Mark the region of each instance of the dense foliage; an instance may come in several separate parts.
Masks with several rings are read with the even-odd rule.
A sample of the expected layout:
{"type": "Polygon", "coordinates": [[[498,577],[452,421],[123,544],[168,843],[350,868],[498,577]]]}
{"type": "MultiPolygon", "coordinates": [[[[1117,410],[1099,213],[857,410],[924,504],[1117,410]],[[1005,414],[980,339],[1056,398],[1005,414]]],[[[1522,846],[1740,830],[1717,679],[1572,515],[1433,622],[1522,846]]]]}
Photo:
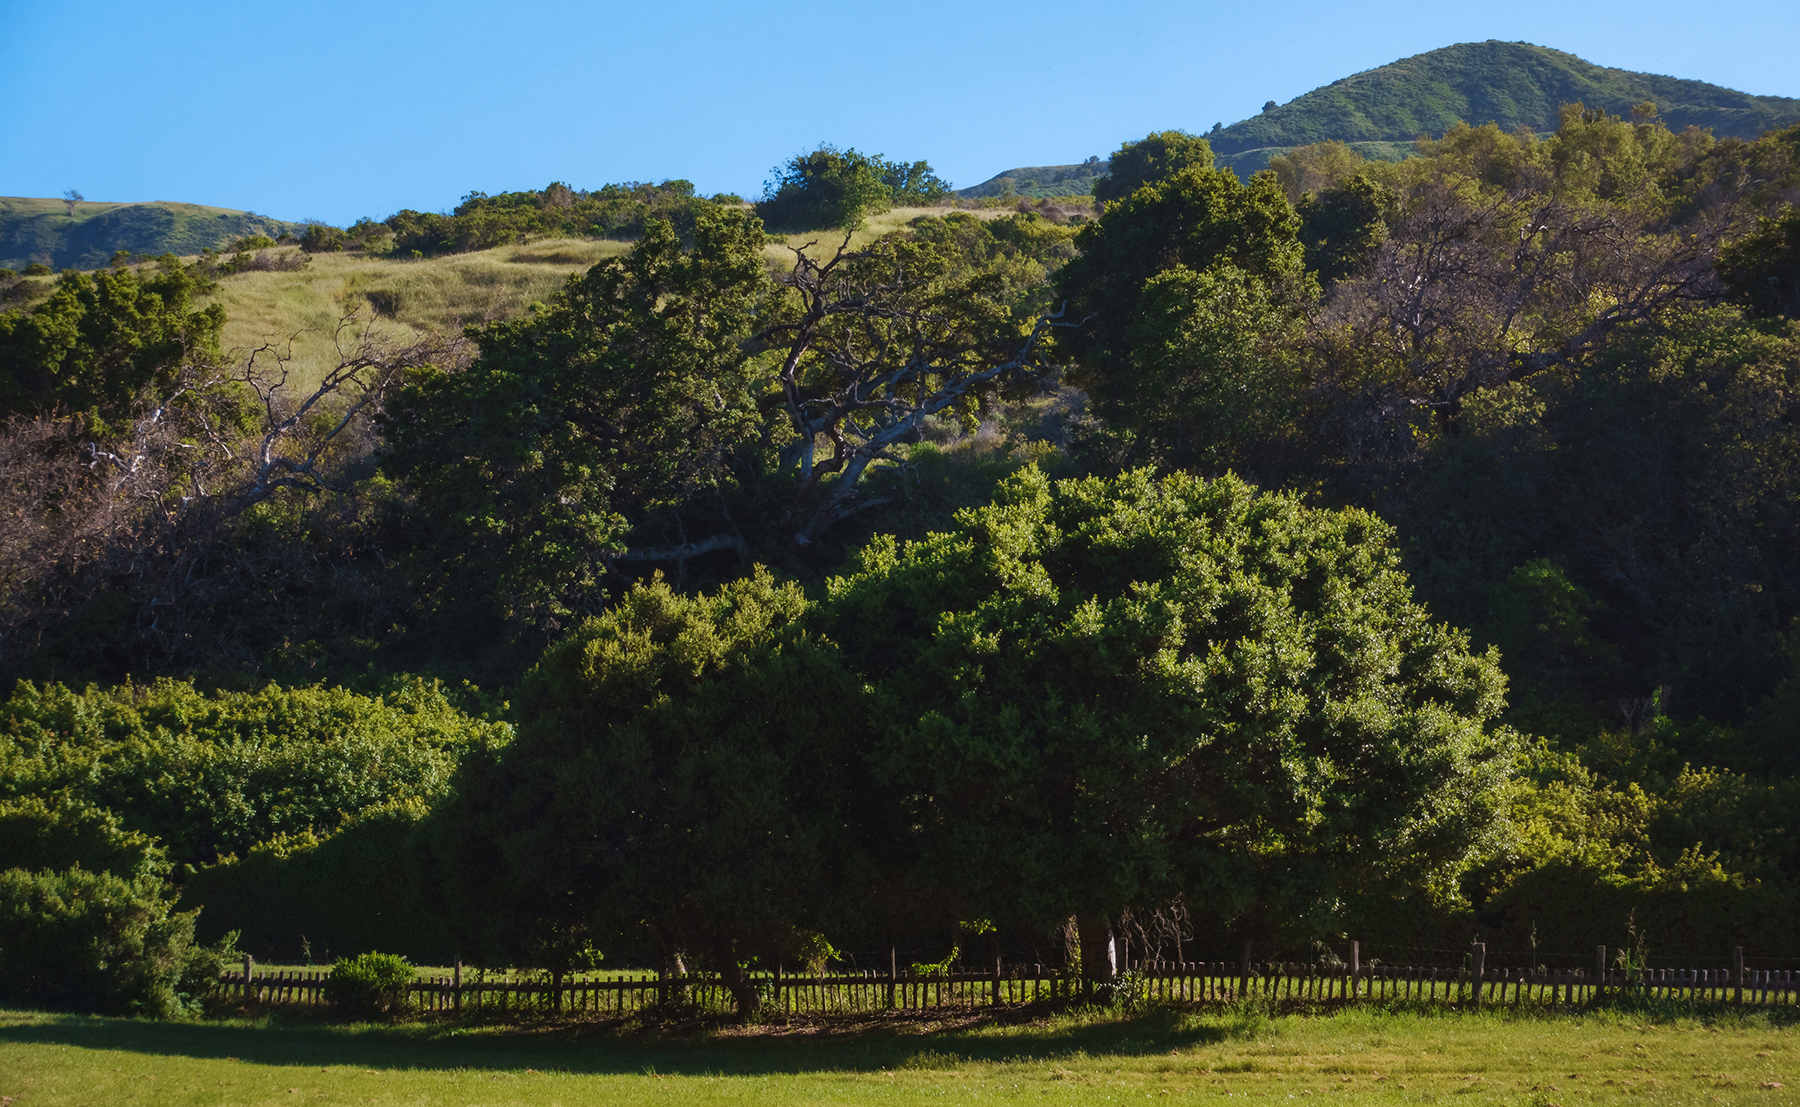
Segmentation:
{"type": "Polygon", "coordinates": [[[887,160],[881,155],[865,155],[852,148],[842,150],[824,144],[812,152],[797,155],[775,169],[775,177],[765,184],[764,195],[756,206],[757,213],[776,231],[858,227],[867,216],[884,212],[892,206],[932,204],[949,194],[949,186],[923,161],[909,163],[887,160]]]}
{"type": "Polygon", "coordinates": [[[419,498],[421,524],[438,529],[437,541],[421,544],[418,584],[434,604],[457,608],[471,631],[487,622],[534,628],[537,644],[591,603],[610,556],[622,552],[632,513],[679,504],[730,479],[724,460],[758,433],[756,369],[744,346],[773,287],[761,261],[762,229],[744,212],[716,211],[701,215],[684,250],[672,225],[658,221],[626,258],[602,263],[570,285],[554,304],[523,319],[492,324],[474,333],[481,356],[466,372],[427,371],[416,376],[385,411],[383,468],[409,484],[419,498]]]}
{"type": "Polygon", "coordinates": [[[416,683],[377,699],[338,689],[268,687],[258,692],[203,694],[187,683],[164,681],[151,685],[77,691],[22,682],[0,708],[0,795],[10,798],[58,796],[108,809],[128,828],[154,836],[175,864],[203,864],[285,833],[330,832],[345,815],[397,800],[432,798],[441,792],[463,749],[504,736],[505,727],[472,720],[454,707],[439,688],[416,683]]]}
{"type": "Polygon", "coordinates": [[[1031,469],[1001,486],[991,507],[962,514],[952,530],[904,548],[872,543],[849,576],[835,581],[824,628],[876,690],[871,763],[901,800],[915,840],[912,879],[949,897],[963,916],[1001,920],[1015,933],[1043,932],[1061,919],[1116,916],[1121,908],[1184,900],[1205,929],[1317,935],[1347,891],[1386,880],[1454,899],[1457,875],[1487,835],[1511,766],[1508,738],[1487,726],[1501,708],[1504,682],[1492,656],[1481,658],[1413,601],[1385,525],[1363,511],[1320,512],[1228,479],[1209,482],[1178,474],[1154,481],[1147,472],[1053,484],[1031,469]]]}
{"type": "Polygon", "coordinates": [[[171,392],[184,367],[217,361],[224,312],[217,304],[201,307],[196,301],[210,286],[169,258],[157,269],[147,273],[125,267],[63,274],[48,300],[27,313],[0,313],[0,417],[73,410],[103,425],[128,419],[145,398],[163,399],[171,392]]]}
{"type": "Polygon", "coordinates": [[[391,253],[430,255],[478,250],[535,237],[635,238],[645,234],[652,220],[667,222],[686,234],[700,215],[716,205],[697,196],[690,181],[670,180],[655,185],[635,182],[609,185],[595,191],[577,190],[556,181],[543,189],[490,195],[471,191],[449,215],[403,210],[376,224],[363,222],[348,229],[346,240],[367,244],[391,253]]]}
{"type": "Polygon", "coordinates": [[[683,598],[658,581],[640,588],[551,648],[519,689],[519,741],[464,770],[456,796],[434,818],[445,910],[456,919],[464,946],[488,958],[568,970],[610,950],[613,957],[668,963],[687,952],[720,970],[747,1010],[756,999],[737,971],[745,958],[776,953],[802,929],[819,926],[845,897],[846,812],[856,791],[854,741],[862,716],[858,683],[835,664],[829,647],[797,631],[808,605],[799,590],[759,574],[703,597],[683,598]]]}
{"type": "Polygon", "coordinates": [[[1042,932],[1073,914],[1106,920],[1126,907],[1186,897],[1218,929],[1247,914],[1298,933],[1317,932],[1346,886],[1408,878],[1446,896],[1488,830],[1511,767],[1509,740],[1484,725],[1500,709],[1501,675],[1410,601],[1384,526],[1362,512],[1319,513],[1239,484],[1147,475],[1058,484],[1029,469],[1003,486],[994,506],[961,514],[954,529],[901,550],[877,540],[818,608],[761,574],[691,601],[653,583],[554,646],[520,688],[520,740],[465,770],[456,797],[435,816],[446,907],[483,954],[564,969],[595,953],[586,943],[703,957],[754,1008],[737,970],[745,957],[775,957],[808,931],[870,929],[869,903],[903,897],[914,920],[995,919],[1011,939],[1042,932]]]}
{"type": "Polygon", "coordinates": [[[229,940],[210,949],[197,946],[193,941],[194,912],[174,912],[172,892],[155,878],[136,879],[78,868],[59,870],[0,869],[0,1000],[22,1005],[167,1017],[196,1009],[232,951],[229,940]]]}
{"type": "Polygon", "coordinates": [[[540,235],[624,235],[637,241],[525,314],[419,347],[356,344],[313,394],[291,388],[272,350],[223,364],[203,283],[239,258],[65,275],[39,309],[0,316],[10,421],[0,445],[0,673],[28,677],[0,707],[0,988],[31,1002],[176,1012],[235,932],[256,955],[350,957],[373,950],[561,972],[596,963],[715,970],[748,1015],[759,1001],[742,969],[903,943],[934,960],[973,941],[1067,950],[1105,979],[1110,933],[1151,945],[1178,934],[1215,957],[1348,935],[1443,949],[1478,932],[1513,949],[1633,945],[1669,957],[1791,949],[1800,894],[1800,590],[1797,277],[1800,126],[1745,142],[1567,104],[1550,135],[1453,125],[1401,163],[1370,162],[1343,142],[1290,149],[1248,182],[1214,165],[1210,140],[1171,130],[1124,144],[1106,165],[1090,221],[1059,210],[933,213],[875,235],[863,217],[942,190],[929,168],[827,147],[789,161],[754,212],[681,186],[472,196],[453,214],[306,231],[307,248],[434,252],[540,235]],[[844,238],[772,250],[763,222],[846,229],[844,238]],[[481,680],[507,699],[418,679],[416,672],[481,680]]]}

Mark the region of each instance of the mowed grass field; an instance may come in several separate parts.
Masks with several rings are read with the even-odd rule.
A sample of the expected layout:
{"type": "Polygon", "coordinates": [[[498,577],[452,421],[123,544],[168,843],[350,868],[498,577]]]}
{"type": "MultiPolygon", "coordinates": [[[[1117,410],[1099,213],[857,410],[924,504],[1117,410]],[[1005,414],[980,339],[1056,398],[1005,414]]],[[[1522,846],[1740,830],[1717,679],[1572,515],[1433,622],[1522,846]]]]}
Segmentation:
{"type": "Polygon", "coordinates": [[[1800,1034],[1757,1017],[1647,1024],[1623,1015],[1387,1014],[1366,1011],[1270,1018],[1157,1011],[1134,1019],[1064,1014],[1009,1024],[821,1025],[696,1032],[683,1037],[595,1025],[489,1028],[435,1024],[346,1027],[271,1020],[168,1023],[0,1012],[0,1103],[10,1107],[98,1104],[808,1104],[1224,1102],[1257,1099],[1363,1104],[1455,1103],[1460,1104],[1776,1104],[1800,1102],[1800,1034]]]}
{"type": "MultiPolygon", "coordinates": [[[[306,268],[292,271],[250,271],[220,278],[218,291],[208,300],[220,304],[228,315],[222,342],[235,361],[266,344],[292,357],[289,367],[296,385],[309,385],[338,362],[339,348],[350,349],[365,328],[372,327],[392,341],[407,342],[428,334],[457,335],[466,325],[522,315],[533,302],[548,301],[571,276],[630,249],[630,242],[590,239],[546,239],[480,251],[423,259],[373,257],[355,253],[317,253],[306,268]],[[339,323],[353,311],[357,322],[340,334],[339,323]]],[[[844,239],[843,231],[787,235],[764,249],[772,267],[792,267],[793,248],[804,248],[811,256],[828,256],[844,239]]],[[[857,247],[922,215],[949,213],[947,208],[899,208],[872,218],[851,237],[857,247]]],[[[984,209],[968,212],[981,219],[1010,214],[1007,209],[984,209]]],[[[298,253],[297,246],[275,252],[298,253]]]]}

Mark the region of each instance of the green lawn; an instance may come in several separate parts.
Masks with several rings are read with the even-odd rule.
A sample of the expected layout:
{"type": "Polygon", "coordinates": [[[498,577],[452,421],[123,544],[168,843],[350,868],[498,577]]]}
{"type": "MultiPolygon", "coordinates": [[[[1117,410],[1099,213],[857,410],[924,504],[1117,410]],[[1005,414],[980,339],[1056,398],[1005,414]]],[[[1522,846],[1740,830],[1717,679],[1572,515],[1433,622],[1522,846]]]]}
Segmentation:
{"type": "Polygon", "coordinates": [[[1135,1019],[1060,1016],[1006,1025],[921,1023],[882,1026],[820,1025],[668,1035],[591,1025],[496,1028],[423,1024],[353,1028],[267,1020],[171,1024],[12,1012],[0,1014],[0,1107],[76,1104],[292,1104],[307,1102],[394,1104],[868,1103],[1023,1102],[1123,1103],[1166,1096],[1209,1100],[1325,1098],[1343,1104],[1428,1102],[1447,1096],[1466,1104],[1800,1103],[1800,1035],[1761,1016],[1640,1024],[1625,1016],[1397,1015],[1358,1011],[1326,1016],[1265,1018],[1158,1011],[1135,1019]]]}

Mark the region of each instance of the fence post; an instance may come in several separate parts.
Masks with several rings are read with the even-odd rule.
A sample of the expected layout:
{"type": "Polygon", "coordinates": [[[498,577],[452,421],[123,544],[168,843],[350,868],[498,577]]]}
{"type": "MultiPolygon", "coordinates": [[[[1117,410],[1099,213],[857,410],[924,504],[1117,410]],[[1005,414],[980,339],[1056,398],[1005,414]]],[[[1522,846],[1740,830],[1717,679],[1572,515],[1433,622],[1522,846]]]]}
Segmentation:
{"type": "Polygon", "coordinates": [[[1741,1005],[1743,1001],[1744,951],[1742,946],[1734,947],[1732,975],[1734,988],[1734,1002],[1741,1005]]]}
{"type": "Polygon", "coordinates": [[[1596,978],[1595,1001],[1597,1002],[1604,997],[1607,983],[1606,947],[1599,944],[1596,948],[1596,978]]]}
{"type": "Polygon", "coordinates": [[[1485,968],[1485,943],[1475,942],[1473,946],[1473,962],[1472,966],[1473,984],[1473,1005],[1478,1011],[1481,1005],[1483,989],[1483,979],[1485,968]]]}
{"type": "Polygon", "coordinates": [[[887,988],[887,1005],[889,1009],[896,1009],[897,975],[897,955],[896,948],[890,945],[889,970],[887,988]]]}
{"type": "Polygon", "coordinates": [[[454,961],[453,972],[453,1002],[454,1010],[460,1013],[462,1006],[462,988],[461,984],[462,966],[460,959],[454,961]]]}
{"type": "Polygon", "coordinates": [[[997,1007],[1001,1005],[1002,974],[1002,959],[997,941],[993,953],[993,969],[991,989],[991,1005],[997,1007]]]}
{"type": "Polygon", "coordinates": [[[252,984],[254,968],[254,960],[252,956],[246,953],[243,960],[243,971],[244,975],[242,995],[246,1003],[253,1002],[252,984]]]}
{"type": "Polygon", "coordinates": [[[1353,939],[1350,943],[1350,972],[1351,976],[1350,989],[1350,997],[1354,998],[1360,995],[1360,942],[1353,939]]]}

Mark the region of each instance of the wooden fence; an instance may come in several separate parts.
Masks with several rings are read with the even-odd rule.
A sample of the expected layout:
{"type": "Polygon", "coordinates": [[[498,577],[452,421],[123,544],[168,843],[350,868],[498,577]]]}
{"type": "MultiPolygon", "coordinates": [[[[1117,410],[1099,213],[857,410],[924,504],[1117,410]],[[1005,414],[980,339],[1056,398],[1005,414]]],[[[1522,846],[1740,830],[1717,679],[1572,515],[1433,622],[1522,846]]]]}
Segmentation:
{"type": "MultiPolygon", "coordinates": [[[[1251,999],[1287,1004],[1413,1003],[1477,1007],[1494,1005],[1569,1008],[1594,1003],[1612,993],[1657,996],[1681,1002],[1794,1006],[1800,1003],[1800,971],[1746,968],[1739,949],[1730,968],[1621,970],[1607,966],[1604,947],[1597,950],[1594,971],[1486,967],[1484,946],[1477,944],[1462,966],[1408,966],[1360,963],[1354,951],[1350,963],[1259,963],[1139,961],[1115,984],[1142,1001],[1185,1003],[1233,1002],[1251,999]]],[[[918,975],[897,970],[788,975],[777,972],[749,974],[771,1016],[968,1008],[1068,1000],[1084,994],[1084,983],[1043,965],[1005,964],[996,959],[991,969],[918,975]]],[[[725,1013],[733,1009],[730,993],[715,974],[631,974],[514,980],[464,976],[459,965],[451,975],[423,977],[408,986],[413,1005],[423,1010],[623,1017],[658,1005],[698,1013],[725,1013]]],[[[323,1004],[330,970],[259,971],[248,957],[242,971],[222,975],[217,995],[249,1004],[323,1004]]]]}

